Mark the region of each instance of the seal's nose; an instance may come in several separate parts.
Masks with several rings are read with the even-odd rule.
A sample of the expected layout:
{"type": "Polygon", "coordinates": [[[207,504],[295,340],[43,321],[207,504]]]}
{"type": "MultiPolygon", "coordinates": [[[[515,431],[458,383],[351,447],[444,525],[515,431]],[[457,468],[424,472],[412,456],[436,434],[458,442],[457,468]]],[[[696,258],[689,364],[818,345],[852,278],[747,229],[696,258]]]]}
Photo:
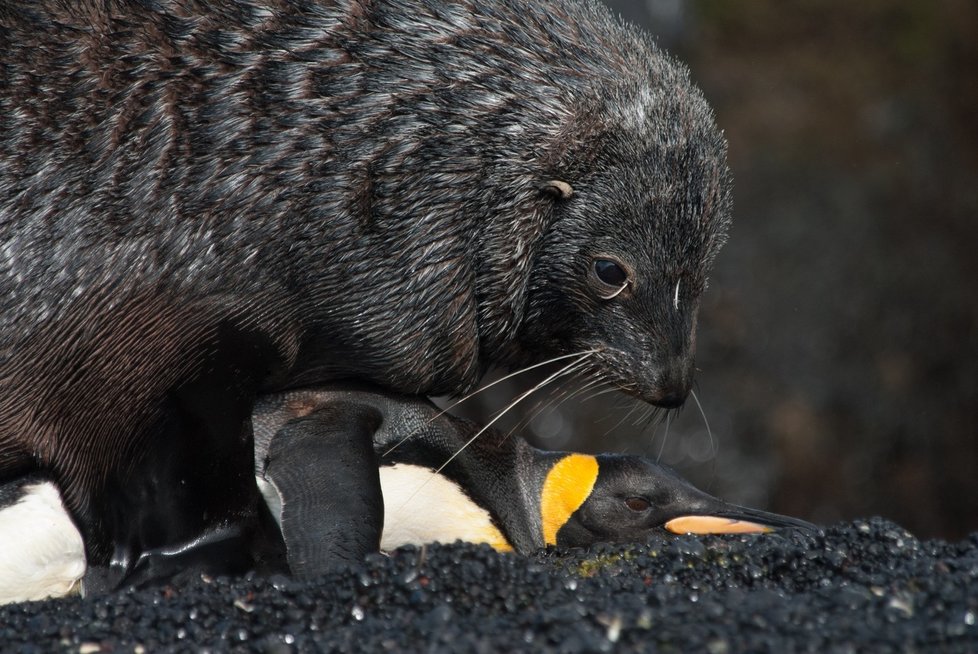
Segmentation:
{"type": "Polygon", "coordinates": [[[689,393],[688,385],[680,389],[676,388],[671,389],[662,394],[654,402],[655,405],[668,409],[677,408],[683,405],[689,393]]]}
{"type": "Polygon", "coordinates": [[[663,408],[677,408],[685,402],[691,390],[693,373],[693,356],[685,354],[674,357],[660,375],[657,381],[657,396],[652,399],[652,403],[663,408]]]}

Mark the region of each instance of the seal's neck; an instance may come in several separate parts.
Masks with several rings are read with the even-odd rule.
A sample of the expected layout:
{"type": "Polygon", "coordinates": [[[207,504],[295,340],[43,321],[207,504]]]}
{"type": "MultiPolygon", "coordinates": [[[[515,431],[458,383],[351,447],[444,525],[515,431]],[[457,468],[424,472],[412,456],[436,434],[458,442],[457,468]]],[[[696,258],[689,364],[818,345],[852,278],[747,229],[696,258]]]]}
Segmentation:
{"type": "Polygon", "coordinates": [[[490,220],[480,226],[475,273],[475,296],[478,309],[477,318],[480,341],[480,359],[484,367],[490,360],[496,365],[515,365],[524,358],[519,342],[519,335],[526,316],[529,286],[535,260],[543,236],[554,218],[549,199],[541,193],[534,177],[525,174],[521,179],[513,180],[513,200],[505,212],[489,212],[490,220]]]}

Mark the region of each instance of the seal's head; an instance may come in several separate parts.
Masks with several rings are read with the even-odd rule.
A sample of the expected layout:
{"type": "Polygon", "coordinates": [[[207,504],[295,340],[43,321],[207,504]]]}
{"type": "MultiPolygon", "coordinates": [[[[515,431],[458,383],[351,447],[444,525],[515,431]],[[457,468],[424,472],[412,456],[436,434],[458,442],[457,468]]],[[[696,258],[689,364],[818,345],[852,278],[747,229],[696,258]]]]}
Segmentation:
{"type": "Polygon", "coordinates": [[[725,142],[704,99],[686,79],[685,68],[670,66],[658,68],[655,86],[628,82],[587,101],[592,110],[579,114],[576,133],[589,135],[563,152],[554,170],[559,177],[542,188],[553,199],[555,215],[539,249],[529,285],[527,319],[521,337],[525,348],[554,353],[597,350],[590,360],[594,372],[626,392],[662,407],[682,405],[691,387],[698,306],[713,259],[726,237],[730,205],[730,177],[725,161],[725,142]]]}

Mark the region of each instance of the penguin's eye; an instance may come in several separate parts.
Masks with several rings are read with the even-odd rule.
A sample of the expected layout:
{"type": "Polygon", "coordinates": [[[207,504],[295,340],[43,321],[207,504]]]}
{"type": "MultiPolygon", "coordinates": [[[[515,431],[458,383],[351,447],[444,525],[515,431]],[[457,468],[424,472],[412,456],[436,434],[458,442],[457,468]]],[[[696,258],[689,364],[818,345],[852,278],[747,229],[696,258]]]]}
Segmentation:
{"type": "Polygon", "coordinates": [[[651,507],[651,503],[647,499],[640,497],[630,497],[625,500],[626,506],[631,510],[637,512],[645,512],[651,507]]]}
{"type": "Polygon", "coordinates": [[[592,269],[596,287],[599,296],[604,299],[612,299],[624,291],[630,282],[629,277],[623,265],[611,258],[594,258],[592,269]]]}

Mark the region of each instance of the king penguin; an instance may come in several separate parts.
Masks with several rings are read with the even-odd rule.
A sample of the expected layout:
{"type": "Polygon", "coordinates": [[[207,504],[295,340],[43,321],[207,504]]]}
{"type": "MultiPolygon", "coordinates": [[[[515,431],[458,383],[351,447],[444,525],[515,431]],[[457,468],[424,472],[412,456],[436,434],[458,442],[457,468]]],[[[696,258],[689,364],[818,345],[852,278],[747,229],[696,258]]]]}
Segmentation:
{"type": "MultiPolygon", "coordinates": [[[[384,515],[380,542],[373,547],[389,551],[403,545],[461,541],[488,544],[499,551],[526,554],[547,546],[582,547],[601,542],[643,542],[661,534],[764,533],[781,529],[818,530],[814,525],[797,519],[729,504],[696,488],[670,468],[639,456],[542,451],[522,440],[447,414],[426,399],[395,395],[360,386],[333,386],[264,396],[257,401],[252,416],[255,439],[255,472],[259,487],[281,529],[292,574],[302,579],[306,559],[319,560],[314,554],[326,544],[341,544],[333,552],[342,552],[344,539],[368,539],[376,526],[351,523],[349,506],[382,502],[382,511],[364,511],[364,515],[384,515]],[[359,441],[358,430],[371,431],[382,496],[366,498],[345,493],[337,478],[336,458],[349,452],[342,445],[359,441]],[[332,470],[328,485],[320,471],[332,470]],[[344,506],[339,522],[333,507],[344,506]]],[[[84,542],[64,508],[55,482],[40,476],[29,476],[0,483],[0,604],[62,596],[83,589],[85,568],[84,542]]]]}
{"type": "MultiPolygon", "coordinates": [[[[321,421],[320,431],[330,432],[329,423],[354,413],[373,416],[373,445],[378,461],[385,516],[380,548],[390,550],[402,545],[460,540],[491,545],[498,550],[525,554],[547,546],[586,546],[599,542],[642,542],[661,534],[765,533],[785,529],[816,531],[816,526],[798,519],[731,504],[698,489],[672,469],[640,456],[545,451],[533,447],[526,441],[445,413],[427,400],[347,387],[334,387],[290,392],[262,399],[254,411],[257,478],[282,527],[292,566],[295,535],[284,520],[291,497],[305,504],[313,494],[326,506],[328,499],[304,489],[303,483],[315,484],[316,459],[289,460],[287,485],[281,484],[275,461],[264,454],[295,420],[321,421]],[[304,466],[311,474],[295,474],[304,466]]],[[[304,504],[302,522],[313,533],[329,511],[311,511],[304,504]]]]}

